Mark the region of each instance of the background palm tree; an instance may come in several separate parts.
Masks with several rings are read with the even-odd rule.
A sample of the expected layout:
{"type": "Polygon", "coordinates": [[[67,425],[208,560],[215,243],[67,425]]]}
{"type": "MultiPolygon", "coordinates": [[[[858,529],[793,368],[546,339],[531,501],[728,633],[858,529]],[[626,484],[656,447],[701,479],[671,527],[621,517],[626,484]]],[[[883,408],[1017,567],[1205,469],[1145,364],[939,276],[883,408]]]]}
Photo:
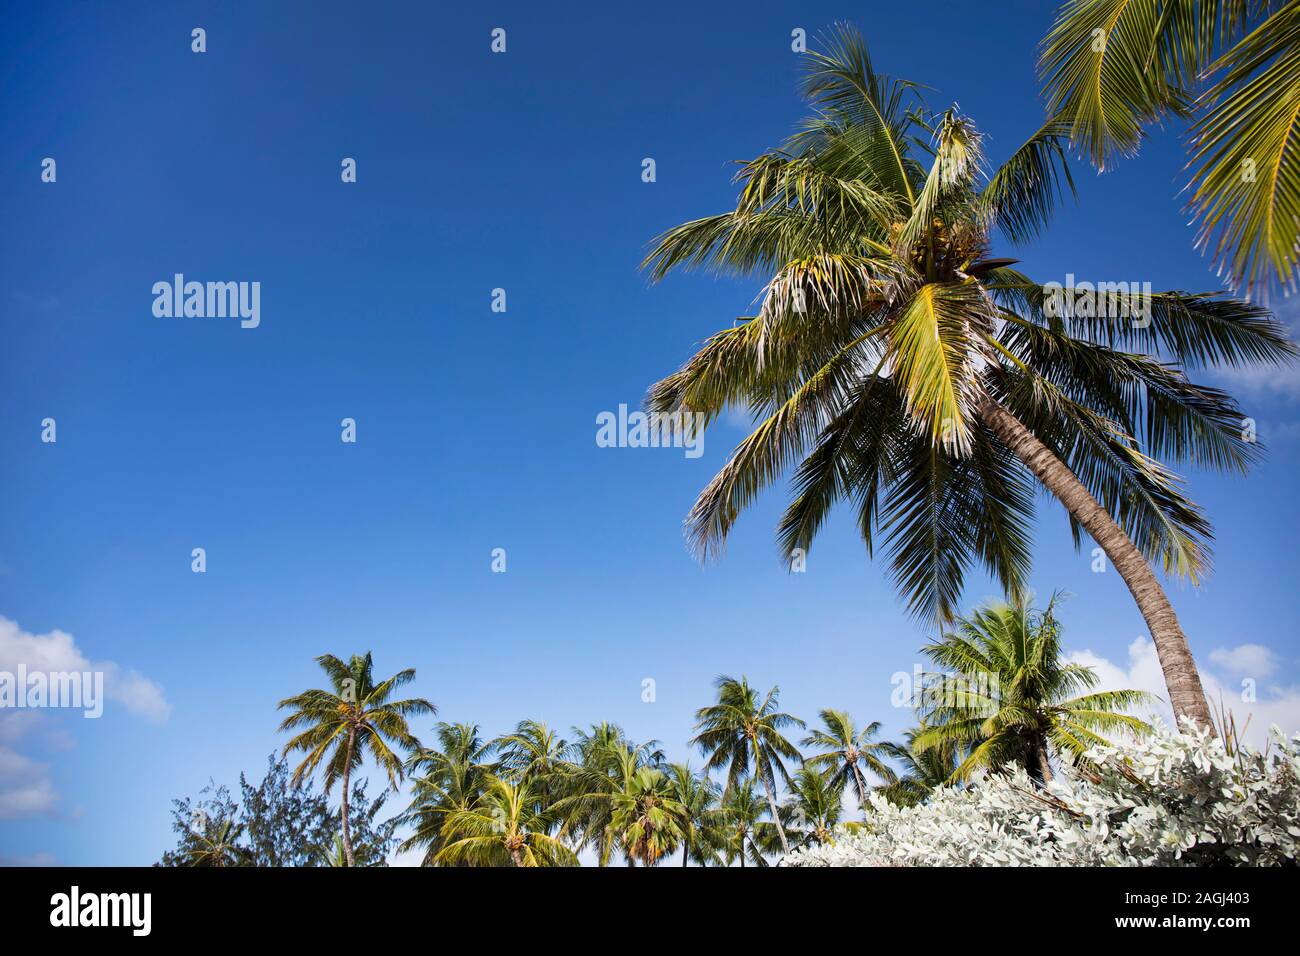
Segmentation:
{"type": "Polygon", "coordinates": [[[838,773],[822,773],[806,764],[795,773],[789,795],[781,808],[781,819],[795,846],[800,847],[823,844],[829,841],[843,814],[843,795],[848,778],[838,773]]]}
{"type": "Polygon", "coordinates": [[[388,746],[391,740],[401,751],[416,751],[420,744],[408,727],[407,716],[436,713],[434,705],[421,698],[389,701],[393,691],[415,679],[415,669],[407,669],[377,684],[373,681],[371,653],[352,657],[348,665],[329,653],[315,659],[332,682],[332,690],[313,689],[281,701],[278,708],[292,711],[279,726],[281,731],[307,728],[287,742],[282,753],[305,751],[307,755],[292,777],[297,785],[325,760],[324,792],[328,794],[336,781],[341,780],[341,817],[343,846],[349,867],[356,865],[349,826],[349,785],[352,771],[358,767],[367,751],[388,777],[390,786],[396,790],[403,775],[403,760],[388,746]]]}
{"type": "Polygon", "coordinates": [[[452,812],[445,822],[446,844],[438,854],[439,862],[453,865],[463,863],[475,866],[498,866],[533,867],[578,865],[577,856],[561,841],[550,834],[556,823],[554,814],[539,808],[536,778],[526,778],[517,784],[489,774],[483,792],[472,807],[452,812]]]}
{"type": "Polygon", "coordinates": [[[491,747],[481,738],[478,724],[450,724],[441,722],[434,727],[440,745],[435,749],[421,749],[409,760],[408,769],[414,780],[414,792],[411,804],[401,821],[413,827],[413,834],[398,847],[403,852],[420,847],[425,849],[423,865],[441,865],[437,857],[446,846],[446,822],[454,812],[471,809],[482,795],[488,778],[496,769],[490,760],[491,747]]]}
{"type": "Polygon", "coordinates": [[[1300,248],[1300,3],[1295,0],[1075,0],[1063,6],[1042,45],[1040,71],[1045,81],[1049,115],[1101,170],[1111,164],[1116,154],[1136,154],[1146,126],[1170,116],[1191,120],[1192,206],[1200,222],[1199,245],[1212,249],[1234,283],[1257,289],[1272,279],[1294,286],[1300,248]]]}
{"type": "Polygon", "coordinates": [[[753,781],[746,779],[725,790],[722,799],[721,809],[724,829],[723,850],[729,864],[739,864],[743,869],[747,860],[760,867],[767,867],[764,849],[768,842],[766,834],[769,829],[776,829],[772,823],[762,818],[770,812],[770,803],[754,792],[753,781]]]}
{"type": "Polygon", "coordinates": [[[619,843],[617,831],[613,823],[614,795],[625,790],[632,775],[643,766],[660,767],[664,761],[664,754],[658,740],[637,744],[628,740],[620,727],[610,723],[593,724],[588,731],[573,728],[574,740],[567,752],[568,762],[561,798],[554,804],[563,817],[562,835],[575,841],[578,847],[590,847],[595,851],[599,866],[607,866],[619,843]]]}
{"type": "Polygon", "coordinates": [[[958,675],[925,692],[922,711],[931,727],[911,742],[917,750],[948,744],[970,749],[953,776],[964,779],[977,768],[995,768],[1013,762],[1021,764],[1030,775],[1043,782],[1052,780],[1050,753],[1078,762],[1089,748],[1109,743],[1102,734],[1118,731],[1141,735],[1150,731],[1148,724],[1122,711],[1150,702],[1152,695],[1136,690],[1093,691],[1099,679],[1089,667],[1061,661],[1059,624],[1053,614],[1055,598],[1041,612],[1030,609],[1025,602],[991,604],[958,621],[957,627],[923,650],[928,657],[958,675]]]}
{"type": "Polygon", "coordinates": [[[1004,259],[990,258],[993,228],[1014,243],[1029,240],[1048,222],[1067,176],[1063,129],[1051,124],[1035,132],[987,181],[982,180],[982,136],[956,109],[928,113],[912,84],[876,73],[861,37],[844,27],[826,39],[826,52],[808,51],[804,90],[816,111],[783,146],[741,165],[736,209],[678,226],[661,235],[645,261],[655,281],[679,266],[767,278],[758,312],[715,333],[681,369],[653,386],[646,402],[653,413],[694,412],[710,419],[732,405],[748,406],[760,421],[698,498],[687,519],[689,537],[702,558],[718,553],[739,513],[793,464],[793,497],[777,532],[784,554],[807,548],[838,500],[854,501],[858,527],[869,547],[887,546],[894,578],[913,612],[933,623],[953,620],[968,568],[981,563],[1009,594],[1024,593],[1031,559],[1030,532],[1038,485],[1064,505],[1077,545],[1086,531],[1102,549],[1135,598],[1155,643],[1175,714],[1213,729],[1208,706],[1184,633],[1150,562],[1194,580],[1208,568],[1210,525],[1159,458],[1243,473],[1261,450],[1241,433],[1242,412],[1227,393],[1189,380],[1186,367],[1282,361],[1296,351],[1265,309],[1213,295],[1160,292],[1141,302],[1109,296],[1102,310],[1070,308],[1004,259]]]}
{"type": "Polygon", "coordinates": [[[706,756],[705,771],[726,766],[728,792],[752,773],[763,787],[783,852],[790,852],[777,810],[776,793],[777,775],[789,784],[790,776],[783,763],[782,758],[800,760],[800,752],[780,733],[784,728],[793,726],[804,727],[803,721],[777,710],[780,688],[774,687],[760,700],[759,694],[744,677],[739,680],[722,674],[715,681],[717,702],[697,711],[696,735],[691,742],[706,756]]]}
{"type": "Polygon", "coordinates": [[[665,855],[671,853],[684,838],[689,827],[689,812],[677,798],[674,781],[659,768],[648,766],[640,766],[626,774],[622,786],[612,794],[610,824],[630,865],[634,861],[645,867],[652,867],[665,855]]]}
{"type": "Polygon", "coordinates": [[[887,744],[873,739],[880,730],[880,722],[873,722],[858,730],[848,712],[828,709],[818,713],[825,729],[814,729],[802,742],[802,746],[820,748],[824,753],[804,757],[804,766],[827,775],[842,788],[851,782],[865,816],[868,811],[867,799],[871,788],[867,784],[864,771],[873,773],[887,784],[897,780],[894,771],[880,758],[887,753],[887,744]]]}
{"type": "Polygon", "coordinates": [[[720,788],[704,773],[695,773],[687,763],[673,763],[666,768],[674,789],[674,798],[683,808],[681,848],[682,852],[681,865],[685,866],[692,861],[703,867],[720,861],[720,854],[726,835],[724,815],[720,805],[720,788]]]}
{"type": "Polygon", "coordinates": [[[917,748],[914,743],[930,729],[923,720],[918,726],[905,732],[903,743],[887,743],[883,745],[885,754],[903,764],[903,772],[895,781],[876,788],[886,799],[900,806],[913,806],[924,802],[935,789],[951,784],[965,756],[965,751],[951,740],[931,743],[924,751],[917,748]]]}

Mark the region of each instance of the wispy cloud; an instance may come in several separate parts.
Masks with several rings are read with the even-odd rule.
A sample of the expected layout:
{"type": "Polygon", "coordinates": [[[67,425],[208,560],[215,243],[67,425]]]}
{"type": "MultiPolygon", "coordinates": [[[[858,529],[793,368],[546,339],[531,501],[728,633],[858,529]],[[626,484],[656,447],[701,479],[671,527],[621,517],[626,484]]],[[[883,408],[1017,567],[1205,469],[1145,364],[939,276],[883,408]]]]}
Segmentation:
{"type": "MultiPolygon", "coordinates": [[[[29,673],[103,673],[105,696],[129,712],[153,722],[165,721],[171,710],[160,686],[137,672],[110,661],[93,662],[83,654],[70,634],[56,629],[44,635],[25,632],[13,621],[0,615],[0,673],[17,674],[22,667],[29,673]]],[[[71,746],[70,736],[52,719],[52,710],[0,709],[0,819],[54,814],[58,798],[48,763],[22,753],[38,741],[42,758],[71,746]]]]}

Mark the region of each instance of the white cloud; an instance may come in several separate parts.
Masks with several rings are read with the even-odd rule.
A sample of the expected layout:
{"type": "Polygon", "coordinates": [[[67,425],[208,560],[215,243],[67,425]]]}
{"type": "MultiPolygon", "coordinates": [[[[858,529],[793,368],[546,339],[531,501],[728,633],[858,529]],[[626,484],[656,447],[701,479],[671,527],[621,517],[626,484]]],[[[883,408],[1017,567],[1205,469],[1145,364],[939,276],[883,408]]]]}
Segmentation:
{"type": "Polygon", "coordinates": [[[0,671],[16,672],[21,663],[30,672],[100,672],[104,674],[105,696],[121,704],[131,712],[156,722],[164,722],[171,711],[160,687],[134,670],[124,669],[112,661],[91,662],[78,649],[72,635],[57,629],[42,635],[23,632],[16,622],[0,615],[0,671]]]}
{"type": "Polygon", "coordinates": [[[28,856],[0,856],[0,867],[48,867],[55,866],[57,862],[56,858],[50,853],[39,852],[28,856]]]}
{"type": "MultiPolygon", "coordinates": [[[[1277,724],[1288,737],[1300,730],[1300,686],[1275,686],[1255,689],[1255,700],[1247,700],[1243,679],[1257,681],[1276,668],[1276,657],[1271,650],[1261,645],[1248,644],[1229,649],[1218,649],[1209,655],[1210,662],[1227,673],[1219,674],[1201,667],[1202,684],[1213,709],[1221,706],[1233,715],[1242,740],[1258,748],[1267,742],[1270,726],[1277,724]],[[1249,673],[1240,669],[1247,666],[1256,668],[1249,673]]],[[[1153,642],[1141,636],[1129,645],[1127,666],[1115,663],[1088,650],[1070,653],[1067,659],[1093,668],[1101,679],[1098,689],[1110,690],[1128,688],[1148,691],[1160,699],[1147,716],[1154,716],[1171,726],[1173,722],[1172,711],[1167,702],[1163,675],[1153,642]]]]}
{"type": "Polygon", "coordinates": [[[1209,659],[1219,670],[1232,677],[1251,677],[1258,680],[1270,676],[1277,668],[1277,658],[1272,650],[1260,644],[1245,644],[1231,649],[1219,648],[1210,653],[1209,659]]]}
{"type": "MultiPolygon", "coordinates": [[[[165,721],[171,708],[159,686],[141,674],[110,661],[92,662],[80,651],[71,635],[57,629],[42,635],[25,632],[13,621],[0,615],[0,671],[15,674],[21,665],[29,672],[96,672],[104,674],[104,696],[133,714],[155,722],[165,721]]],[[[0,711],[0,820],[53,813],[58,799],[48,765],[24,755],[17,748],[24,740],[29,746],[38,737],[43,755],[71,747],[71,737],[51,720],[52,710],[15,709],[0,711]]]]}
{"type": "Polygon", "coordinates": [[[7,747],[0,746],[0,820],[52,813],[57,800],[57,796],[46,765],[38,763],[7,747]]]}

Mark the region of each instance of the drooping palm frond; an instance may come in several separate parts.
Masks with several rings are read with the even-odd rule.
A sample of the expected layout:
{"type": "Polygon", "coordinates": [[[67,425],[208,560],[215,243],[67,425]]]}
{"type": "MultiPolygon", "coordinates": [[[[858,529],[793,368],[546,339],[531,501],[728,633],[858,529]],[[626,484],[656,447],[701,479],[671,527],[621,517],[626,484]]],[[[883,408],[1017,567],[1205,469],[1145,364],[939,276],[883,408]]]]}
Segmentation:
{"type": "Polygon", "coordinates": [[[1045,84],[1050,122],[1063,124],[1072,143],[1084,150],[1100,170],[1112,164],[1116,155],[1135,155],[1146,126],[1167,116],[1196,117],[1192,131],[1193,207],[1201,225],[1197,244],[1210,249],[1233,281],[1250,291],[1265,290],[1271,279],[1294,285],[1300,257],[1300,69],[1300,1],[1286,0],[1071,0],[1063,5],[1041,48],[1040,71],[1045,84]]]}
{"type": "Polygon", "coordinates": [[[1292,0],[1224,54],[1216,65],[1222,74],[1203,100],[1212,105],[1192,130],[1192,203],[1200,222],[1199,245],[1210,250],[1232,278],[1250,288],[1258,288],[1272,275],[1294,286],[1300,259],[1300,3],[1292,0]]]}

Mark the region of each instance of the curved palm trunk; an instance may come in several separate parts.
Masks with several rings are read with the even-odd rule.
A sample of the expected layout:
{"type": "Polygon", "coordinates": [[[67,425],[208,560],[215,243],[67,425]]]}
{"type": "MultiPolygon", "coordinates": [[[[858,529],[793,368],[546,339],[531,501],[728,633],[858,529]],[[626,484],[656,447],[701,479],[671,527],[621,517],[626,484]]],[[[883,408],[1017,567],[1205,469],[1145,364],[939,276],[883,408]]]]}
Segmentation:
{"type": "Polygon", "coordinates": [[[761,780],[773,820],[776,826],[779,838],[783,851],[783,856],[787,856],[790,852],[786,835],[780,820],[777,807],[772,789],[769,785],[766,775],[759,774],[761,780]]]}
{"type": "Polygon", "coordinates": [[[341,816],[343,849],[348,867],[356,867],[350,833],[349,816],[349,795],[351,760],[354,748],[355,730],[350,728],[348,737],[342,779],[341,816]]]}
{"type": "Polygon", "coordinates": [[[1195,663],[1172,606],[1147,561],[1125,533],[1065,464],[1008,410],[991,397],[985,396],[979,408],[979,416],[1064,506],[1103,550],[1127,585],[1150,631],[1163,672],[1175,718],[1190,717],[1197,725],[1215,735],[1215,730],[1195,663]]]}

